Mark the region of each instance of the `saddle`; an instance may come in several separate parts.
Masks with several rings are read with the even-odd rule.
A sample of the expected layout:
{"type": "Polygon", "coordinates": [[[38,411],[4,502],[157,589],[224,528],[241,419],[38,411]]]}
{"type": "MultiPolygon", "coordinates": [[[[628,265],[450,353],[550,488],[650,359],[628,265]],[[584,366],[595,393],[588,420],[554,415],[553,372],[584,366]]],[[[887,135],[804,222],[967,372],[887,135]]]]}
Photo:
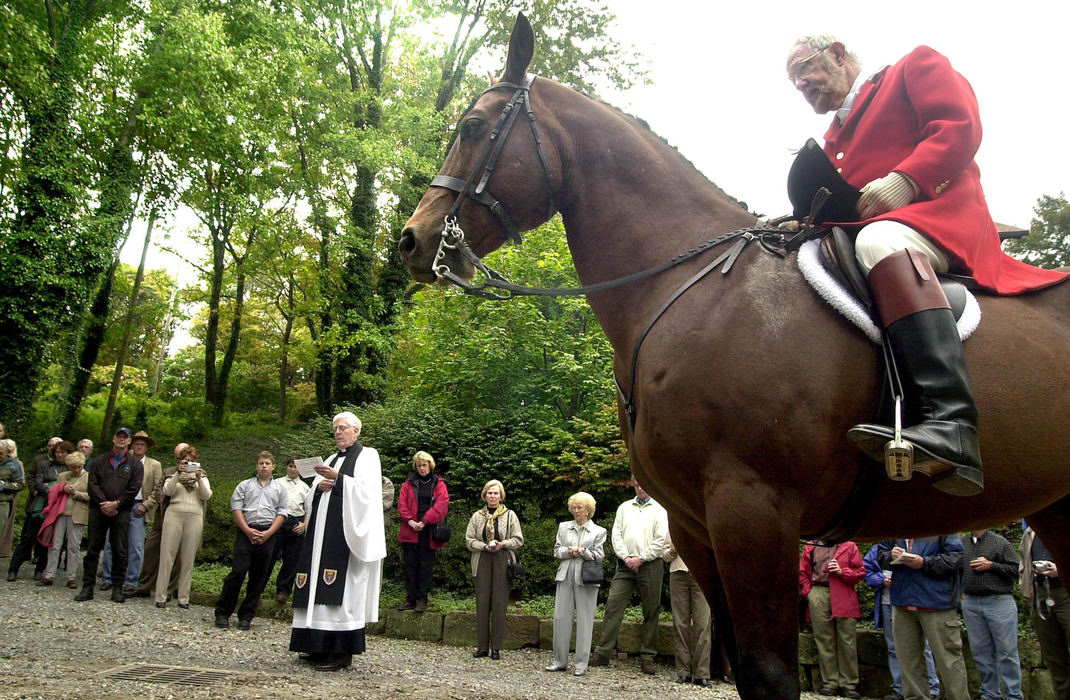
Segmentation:
{"type": "MultiPolygon", "coordinates": [[[[798,152],[788,174],[788,195],[793,207],[793,217],[806,225],[820,226],[829,221],[851,221],[857,218],[856,205],[861,194],[859,189],[849,184],[839,173],[815,140],[810,138],[798,152]]],[[[844,291],[861,304],[872,321],[876,322],[872,300],[863,274],[856,261],[853,235],[840,227],[832,226],[819,239],[819,258],[822,266],[844,291]]],[[[961,320],[969,299],[967,289],[973,278],[954,275],[940,275],[941,285],[957,321],[961,320]]],[[[827,299],[827,294],[818,288],[820,294],[827,299]]],[[[808,281],[816,288],[815,282],[808,277],[808,281]]]]}
{"type": "MultiPolygon", "coordinates": [[[[873,303],[865,279],[855,257],[855,250],[853,237],[840,227],[831,227],[818,244],[821,263],[830,276],[835,280],[870,312],[872,317],[873,303]]],[[[962,320],[969,296],[964,280],[973,280],[953,275],[940,275],[940,283],[956,320],[962,320]]]]}

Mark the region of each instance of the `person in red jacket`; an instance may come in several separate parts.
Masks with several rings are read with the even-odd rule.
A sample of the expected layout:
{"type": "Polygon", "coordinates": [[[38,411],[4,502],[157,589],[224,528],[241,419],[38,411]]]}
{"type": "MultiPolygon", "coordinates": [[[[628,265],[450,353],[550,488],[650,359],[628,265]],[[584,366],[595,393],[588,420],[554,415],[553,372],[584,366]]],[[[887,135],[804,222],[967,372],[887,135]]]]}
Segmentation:
{"type": "Polygon", "coordinates": [[[403,549],[407,593],[405,602],[397,609],[424,612],[427,606],[436,550],[444,546],[445,542],[436,540],[432,536],[435,524],[445,519],[448,511],[449,497],[445,482],[433,471],[435,464],[433,457],[425,451],[419,451],[413,457],[414,472],[401,487],[397,508],[401,522],[398,537],[403,549]]]}
{"type": "Polygon", "coordinates": [[[855,586],[865,578],[865,569],[859,549],[852,541],[833,546],[818,540],[806,543],[800,558],[799,575],[801,595],[807,600],[814,640],[818,653],[822,684],[819,695],[834,696],[840,693],[849,698],[861,698],[858,691],[859,675],[857,652],[856,624],[861,613],[855,586]]]}
{"type": "MultiPolygon", "coordinates": [[[[933,477],[935,487],[952,495],[974,495],[983,489],[982,463],[977,438],[977,413],[961,344],[951,310],[934,271],[972,276],[980,287],[996,294],[1021,294],[1065,281],[1066,273],[1032,267],[1005,254],[986,203],[974,157],[982,138],[978,105],[971,86],[941,53],[921,45],[895,64],[873,73],[864,71],[857,58],[833,37],[823,35],[798,39],[788,56],[787,76],[817,113],[835,112],[823,148],[846,182],[861,189],[855,221],[835,222],[856,233],[856,257],[866,277],[906,392],[902,437],[915,448],[915,468],[933,477]]],[[[884,462],[885,445],[894,435],[887,426],[863,424],[850,429],[849,438],[874,459],[884,462]]]]}

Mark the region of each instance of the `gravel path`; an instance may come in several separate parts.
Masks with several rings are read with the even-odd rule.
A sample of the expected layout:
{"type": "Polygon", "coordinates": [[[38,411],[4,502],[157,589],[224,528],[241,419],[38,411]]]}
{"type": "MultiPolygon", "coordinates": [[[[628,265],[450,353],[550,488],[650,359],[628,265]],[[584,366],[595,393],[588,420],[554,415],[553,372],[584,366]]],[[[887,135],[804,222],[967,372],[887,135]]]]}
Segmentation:
{"type": "Polygon", "coordinates": [[[121,605],[111,602],[108,594],[98,592],[95,601],[74,603],[74,591],[60,586],[39,587],[25,576],[15,583],[0,582],[0,620],[5,637],[0,644],[0,697],[9,698],[185,698],[266,698],[353,697],[468,698],[478,696],[531,698],[601,697],[646,699],[667,694],[681,698],[739,698],[731,684],[717,683],[710,689],[675,684],[673,667],[659,665],[656,677],[641,676],[634,661],[591,669],[585,677],[541,671],[550,660],[547,651],[528,649],[504,652],[501,662],[472,658],[471,649],[369,636],[367,653],[354,658],[353,667],[340,673],[318,673],[287,650],[290,626],[280,621],[256,618],[250,631],[214,628],[212,609],[195,605],[184,611],[171,604],[158,610],[148,598],[131,599],[121,605]],[[205,687],[106,678],[104,671],[135,662],[234,671],[239,674],[205,687]]]}

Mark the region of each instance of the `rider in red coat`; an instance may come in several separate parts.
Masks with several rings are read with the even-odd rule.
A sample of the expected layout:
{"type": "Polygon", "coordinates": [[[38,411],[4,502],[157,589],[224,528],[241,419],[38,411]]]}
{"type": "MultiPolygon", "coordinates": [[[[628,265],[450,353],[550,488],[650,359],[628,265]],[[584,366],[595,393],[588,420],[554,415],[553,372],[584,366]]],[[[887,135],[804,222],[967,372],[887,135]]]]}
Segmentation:
{"type": "MultiPolygon", "coordinates": [[[[1066,273],[1035,268],[1004,254],[984,197],[974,157],[982,137],[977,101],[969,84],[940,53],[920,46],[894,65],[869,75],[843,44],[827,35],[800,39],[788,55],[787,76],[817,113],[836,113],[826,135],[825,152],[848,183],[861,188],[856,221],[840,223],[856,233],[856,254],[871,290],[906,392],[903,438],[913,445],[917,469],[931,475],[937,488],[955,495],[973,495],[984,488],[977,436],[977,414],[960,341],[950,307],[933,271],[972,275],[983,289],[1000,294],[1021,294],[1066,280],[1066,273]]],[[[858,425],[848,435],[876,461],[884,461],[885,443],[894,436],[886,426],[858,425]]]]}

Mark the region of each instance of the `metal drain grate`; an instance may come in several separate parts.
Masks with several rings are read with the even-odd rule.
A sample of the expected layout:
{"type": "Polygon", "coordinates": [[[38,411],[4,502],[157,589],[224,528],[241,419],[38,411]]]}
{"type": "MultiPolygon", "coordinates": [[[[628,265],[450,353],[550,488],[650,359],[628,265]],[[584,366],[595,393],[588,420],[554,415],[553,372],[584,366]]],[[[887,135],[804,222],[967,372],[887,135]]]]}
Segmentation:
{"type": "Polygon", "coordinates": [[[116,667],[96,674],[110,679],[203,686],[223,681],[238,674],[238,672],[190,667],[167,666],[142,663],[136,663],[116,667]]]}

